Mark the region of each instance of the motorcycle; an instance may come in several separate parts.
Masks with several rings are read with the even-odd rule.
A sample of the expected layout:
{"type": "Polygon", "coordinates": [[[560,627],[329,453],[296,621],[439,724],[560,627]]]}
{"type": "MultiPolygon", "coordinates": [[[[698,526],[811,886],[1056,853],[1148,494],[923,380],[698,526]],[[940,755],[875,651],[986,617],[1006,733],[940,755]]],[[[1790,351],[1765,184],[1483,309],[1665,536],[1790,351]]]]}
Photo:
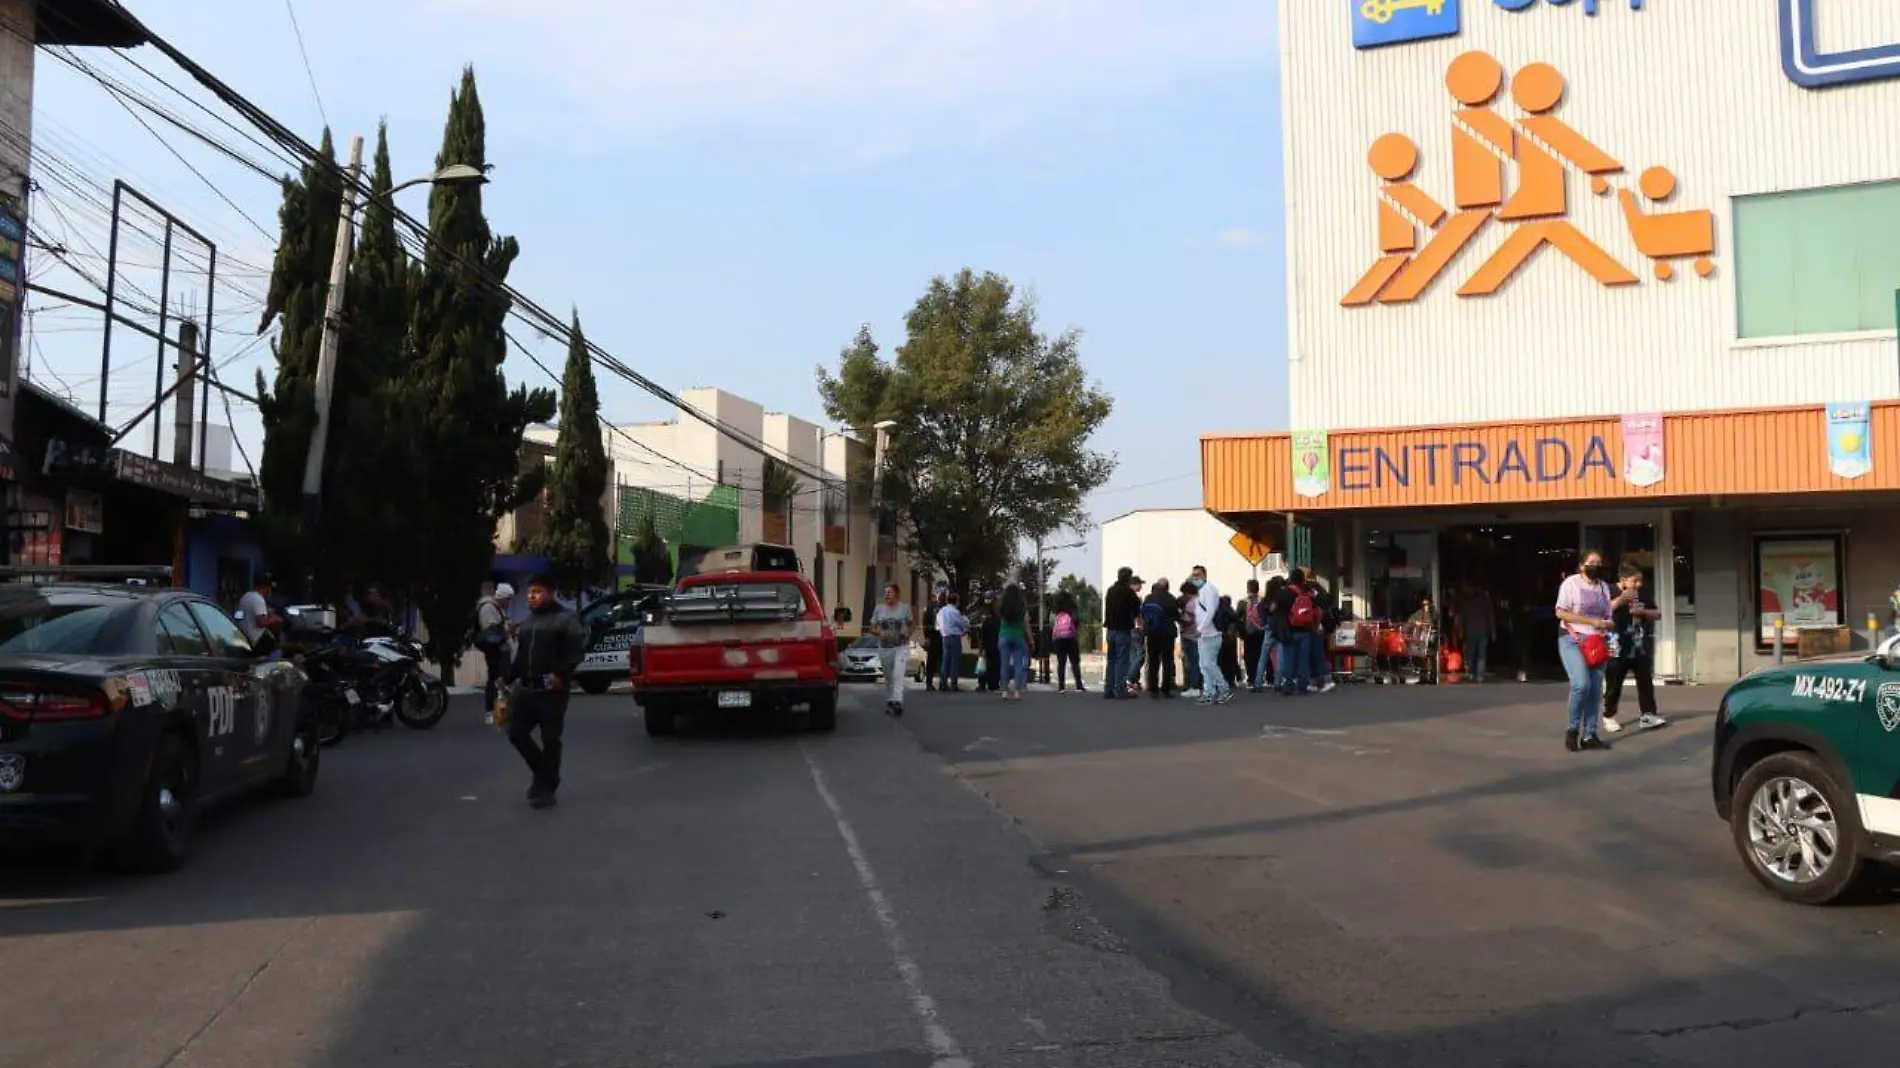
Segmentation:
{"type": "Polygon", "coordinates": [[[395,717],[407,727],[423,731],[432,728],[445,716],[448,706],[448,691],[445,682],[421,667],[424,655],[421,645],[413,636],[398,632],[392,634],[369,637],[363,641],[363,650],[382,663],[380,676],[390,681],[389,698],[395,717]]]}
{"type": "Polygon", "coordinates": [[[321,740],[327,745],[336,745],[356,726],[381,727],[396,721],[411,729],[424,730],[434,727],[447,714],[448,696],[446,684],[422,668],[423,653],[420,644],[411,636],[397,632],[358,639],[336,628],[336,612],[328,606],[298,605],[285,610],[287,632],[296,635],[300,661],[311,680],[305,696],[318,707],[321,740]]]}

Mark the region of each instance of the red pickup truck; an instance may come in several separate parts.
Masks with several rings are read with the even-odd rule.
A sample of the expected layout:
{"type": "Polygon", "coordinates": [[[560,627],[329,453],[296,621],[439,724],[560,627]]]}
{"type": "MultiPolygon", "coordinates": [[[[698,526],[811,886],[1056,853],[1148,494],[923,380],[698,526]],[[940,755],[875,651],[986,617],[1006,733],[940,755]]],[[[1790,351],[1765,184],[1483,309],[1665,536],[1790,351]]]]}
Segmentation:
{"type": "Polygon", "coordinates": [[[834,629],[826,619],[815,590],[801,575],[788,572],[734,572],[688,576],[672,593],[659,600],[629,655],[634,700],[643,711],[648,735],[672,734],[678,715],[763,709],[786,712],[800,705],[808,706],[810,727],[817,732],[835,729],[839,688],[839,650],[834,629]]]}

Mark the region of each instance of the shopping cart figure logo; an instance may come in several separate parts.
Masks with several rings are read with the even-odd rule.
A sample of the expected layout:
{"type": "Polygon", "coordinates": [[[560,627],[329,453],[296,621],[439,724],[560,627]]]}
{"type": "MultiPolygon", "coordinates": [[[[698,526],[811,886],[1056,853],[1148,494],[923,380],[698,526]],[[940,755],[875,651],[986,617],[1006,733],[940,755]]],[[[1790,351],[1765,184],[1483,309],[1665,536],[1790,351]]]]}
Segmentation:
{"type": "Polygon", "coordinates": [[[1837,0],[1779,0],[1779,22],[1782,65],[1789,79],[1803,88],[1820,89],[1851,84],[1900,78],[1900,42],[1825,53],[1818,48],[1816,25],[1818,13],[1837,0]]]}
{"type": "Polygon", "coordinates": [[[1365,49],[1458,35],[1461,31],[1461,0],[1348,0],[1352,8],[1354,48],[1365,49]]]}

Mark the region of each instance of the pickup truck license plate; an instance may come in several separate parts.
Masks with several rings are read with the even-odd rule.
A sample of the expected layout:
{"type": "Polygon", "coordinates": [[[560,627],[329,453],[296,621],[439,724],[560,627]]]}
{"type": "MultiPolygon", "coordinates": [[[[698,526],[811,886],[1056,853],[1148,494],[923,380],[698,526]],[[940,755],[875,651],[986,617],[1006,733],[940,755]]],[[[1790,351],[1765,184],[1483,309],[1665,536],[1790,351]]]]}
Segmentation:
{"type": "Polygon", "coordinates": [[[751,706],[753,696],[747,691],[723,691],[718,694],[717,704],[719,708],[726,709],[747,708],[751,706]]]}

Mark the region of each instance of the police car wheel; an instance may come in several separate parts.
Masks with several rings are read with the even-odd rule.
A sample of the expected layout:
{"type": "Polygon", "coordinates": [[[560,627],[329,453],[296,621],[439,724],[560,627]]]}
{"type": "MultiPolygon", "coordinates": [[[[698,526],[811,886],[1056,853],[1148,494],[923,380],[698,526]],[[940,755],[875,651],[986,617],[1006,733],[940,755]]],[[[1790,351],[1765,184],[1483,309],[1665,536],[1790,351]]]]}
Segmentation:
{"type": "Polygon", "coordinates": [[[578,679],[578,685],[585,694],[597,696],[606,693],[610,687],[611,680],[604,678],[584,678],[578,679]]]}
{"type": "Polygon", "coordinates": [[[1773,754],[1746,769],[1736,786],[1730,824],[1735,844],[1745,865],[1761,885],[1784,900],[1805,905],[1828,905],[1852,900],[1867,890],[1875,867],[1861,855],[1857,799],[1838,785],[1824,763],[1811,752],[1793,751],[1773,754]]]}
{"type": "Polygon", "coordinates": [[[314,721],[308,721],[300,725],[290,744],[290,751],[285,775],[278,786],[284,796],[295,798],[309,797],[314,791],[320,770],[322,743],[319,729],[314,721]]]}
{"type": "Polygon", "coordinates": [[[163,738],[151,766],[143,801],[130,831],[122,843],[120,857],[127,866],[143,871],[172,871],[181,866],[186,856],[197,818],[197,761],[191,748],[181,735],[169,734],[163,738]]]}

